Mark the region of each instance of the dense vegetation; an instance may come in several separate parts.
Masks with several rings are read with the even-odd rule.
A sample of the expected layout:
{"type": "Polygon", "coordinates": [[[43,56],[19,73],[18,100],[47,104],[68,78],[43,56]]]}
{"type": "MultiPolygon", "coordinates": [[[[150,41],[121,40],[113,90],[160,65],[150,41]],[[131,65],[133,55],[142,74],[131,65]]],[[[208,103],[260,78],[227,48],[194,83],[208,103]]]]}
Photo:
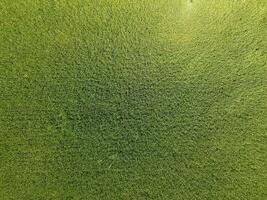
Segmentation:
{"type": "Polygon", "coordinates": [[[70,200],[141,200],[145,199],[170,200],[216,199],[221,200],[265,200],[267,195],[267,144],[267,19],[267,2],[263,0],[80,0],[26,0],[22,1],[0,0],[0,200],[47,200],[51,199],[70,200]]]}

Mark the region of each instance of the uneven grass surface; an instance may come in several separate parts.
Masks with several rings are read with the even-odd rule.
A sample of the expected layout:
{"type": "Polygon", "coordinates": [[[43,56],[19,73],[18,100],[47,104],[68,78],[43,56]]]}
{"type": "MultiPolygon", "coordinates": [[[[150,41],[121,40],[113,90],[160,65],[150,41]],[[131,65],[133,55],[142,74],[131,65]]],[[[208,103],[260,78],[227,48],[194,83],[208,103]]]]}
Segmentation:
{"type": "Polygon", "coordinates": [[[0,0],[0,200],[9,200],[154,200],[263,200],[267,198],[267,38],[267,2],[263,0],[84,0],[0,0]]]}

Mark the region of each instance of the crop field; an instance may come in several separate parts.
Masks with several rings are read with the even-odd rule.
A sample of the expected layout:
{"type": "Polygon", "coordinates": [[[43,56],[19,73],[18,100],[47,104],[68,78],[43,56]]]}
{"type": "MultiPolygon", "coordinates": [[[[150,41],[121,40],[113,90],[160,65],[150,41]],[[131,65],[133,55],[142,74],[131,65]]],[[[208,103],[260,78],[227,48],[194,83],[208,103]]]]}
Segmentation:
{"type": "Polygon", "coordinates": [[[267,200],[267,0],[0,0],[0,200],[267,200]]]}

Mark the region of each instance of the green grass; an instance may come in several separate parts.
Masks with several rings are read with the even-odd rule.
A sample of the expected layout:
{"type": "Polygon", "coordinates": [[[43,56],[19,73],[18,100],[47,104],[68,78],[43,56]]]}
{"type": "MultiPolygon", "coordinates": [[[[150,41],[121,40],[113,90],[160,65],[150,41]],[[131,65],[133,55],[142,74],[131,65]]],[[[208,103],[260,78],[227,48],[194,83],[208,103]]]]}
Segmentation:
{"type": "Polygon", "coordinates": [[[0,0],[0,200],[125,200],[215,200],[263,200],[267,198],[267,43],[267,2],[262,0],[59,0],[0,0]]]}

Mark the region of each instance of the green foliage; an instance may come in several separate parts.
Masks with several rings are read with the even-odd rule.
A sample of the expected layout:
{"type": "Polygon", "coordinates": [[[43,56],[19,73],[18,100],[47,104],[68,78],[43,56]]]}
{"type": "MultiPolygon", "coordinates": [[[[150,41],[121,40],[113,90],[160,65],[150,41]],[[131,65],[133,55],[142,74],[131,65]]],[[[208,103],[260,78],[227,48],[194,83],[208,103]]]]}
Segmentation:
{"type": "Polygon", "coordinates": [[[15,199],[30,200],[44,199],[77,200],[141,200],[150,199],[157,200],[230,199],[265,200],[267,195],[267,168],[266,164],[267,140],[267,42],[267,4],[265,0],[193,0],[26,0],[22,1],[0,0],[0,199],[7,200],[15,199]]]}

